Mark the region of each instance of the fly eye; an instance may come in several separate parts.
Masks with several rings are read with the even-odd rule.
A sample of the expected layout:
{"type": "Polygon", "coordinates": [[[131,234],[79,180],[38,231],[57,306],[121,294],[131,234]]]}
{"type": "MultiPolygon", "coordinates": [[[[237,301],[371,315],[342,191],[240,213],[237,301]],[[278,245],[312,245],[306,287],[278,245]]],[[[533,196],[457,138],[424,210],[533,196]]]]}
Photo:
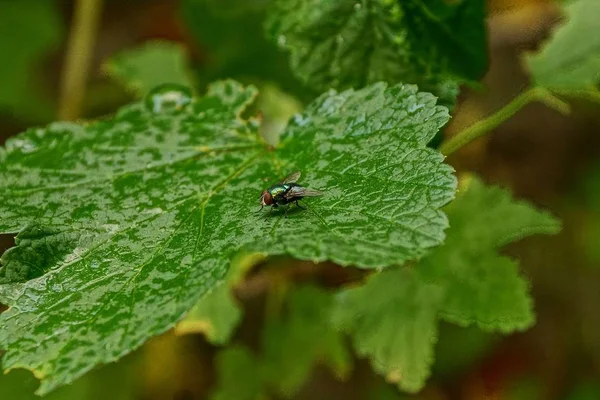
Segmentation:
{"type": "Polygon", "coordinates": [[[266,205],[270,205],[272,202],[272,197],[270,193],[268,192],[264,192],[261,197],[260,200],[261,204],[266,205]]]}

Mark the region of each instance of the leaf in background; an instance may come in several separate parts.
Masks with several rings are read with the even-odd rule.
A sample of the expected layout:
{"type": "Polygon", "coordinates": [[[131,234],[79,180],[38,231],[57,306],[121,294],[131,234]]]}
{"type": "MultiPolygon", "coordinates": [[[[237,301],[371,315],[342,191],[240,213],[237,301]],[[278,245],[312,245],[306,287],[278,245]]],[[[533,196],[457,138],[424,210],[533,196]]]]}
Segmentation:
{"type": "Polygon", "coordinates": [[[417,392],[423,387],[430,372],[430,367],[433,361],[433,349],[437,336],[438,314],[443,298],[443,291],[438,285],[424,283],[413,271],[396,269],[382,272],[369,278],[365,285],[342,292],[336,309],[336,319],[341,327],[348,330],[353,340],[358,355],[368,357],[375,371],[385,376],[387,381],[396,383],[400,389],[410,392],[417,392]]]}
{"type": "Polygon", "coordinates": [[[268,9],[271,5],[271,0],[227,0],[227,6],[222,3],[226,0],[182,0],[181,5],[181,17],[195,40],[200,51],[198,65],[196,69],[198,79],[202,87],[214,80],[232,78],[257,85],[268,82],[275,82],[284,92],[289,93],[307,102],[315,98],[322,91],[303,87],[291,73],[286,55],[279,51],[276,45],[265,37],[263,23],[268,9]]]}
{"type": "Polygon", "coordinates": [[[293,396],[309,378],[316,363],[327,363],[339,378],[345,378],[350,371],[351,359],[345,344],[343,335],[337,331],[332,320],[334,301],[333,295],[312,285],[295,288],[287,298],[287,306],[283,315],[270,315],[261,334],[262,350],[260,356],[255,356],[243,347],[236,346],[223,350],[218,357],[218,367],[220,379],[216,393],[213,399],[264,398],[259,396],[272,392],[287,398],[293,396]],[[245,372],[251,370],[249,378],[245,372]],[[247,385],[252,386],[243,390],[247,385]]]}
{"type": "Polygon", "coordinates": [[[0,26],[0,48],[7,59],[0,64],[0,110],[6,110],[19,118],[34,121],[47,121],[53,118],[53,106],[50,100],[50,96],[44,97],[40,90],[41,85],[35,81],[39,76],[41,72],[39,68],[44,57],[57,48],[62,38],[61,22],[55,6],[52,2],[29,0],[19,1],[0,1],[0,15],[2,19],[0,26]]]}
{"type": "Polygon", "coordinates": [[[211,344],[221,345],[228,342],[241,319],[242,314],[232,292],[234,286],[241,282],[248,270],[265,259],[264,254],[245,254],[235,258],[232,262],[224,282],[202,297],[175,327],[175,333],[181,335],[199,333],[204,333],[211,344]]]}
{"type": "Polygon", "coordinates": [[[527,59],[533,78],[537,84],[552,89],[594,89],[600,82],[600,35],[596,34],[600,15],[600,2],[596,0],[578,0],[565,5],[565,12],[568,20],[558,27],[552,39],[538,53],[530,55],[527,59]]]}
{"type": "Polygon", "coordinates": [[[108,75],[119,81],[138,96],[142,97],[155,87],[165,84],[177,84],[189,87],[194,87],[192,82],[185,48],[180,43],[161,41],[150,41],[137,48],[126,50],[114,56],[104,64],[104,68],[108,75]]]}
{"type": "MultiPolygon", "coordinates": [[[[117,363],[112,363],[96,370],[71,385],[65,386],[43,397],[44,400],[103,400],[107,399],[116,400],[133,400],[139,398],[139,390],[143,383],[140,374],[140,360],[139,353],[128,356],[117,363]]],[[[40,382],[28,371],[19,369],[6,374],[0,374],[0,399],[7,400],[41,400],[34,393],[40,382]]]]}
{"type": "Polygon", "coordinates": [[[180,335],[196,333],[203,333],[209,342],[216,345],[222,345],[227,343],[241,319],[242,313],[234,298],[228,285],[222,283],[211,291],[203,296],[192,308],[186,315],[184,319],[177,324],[176,328],[176,333],[180,335]]]}
{"type": "Polygon", "coordinates": [[[253,400],[266,399],[262,396],[263,388],[263,378],[257,361],[250,351],[243,347],[237,346],[231,346],[220,352],[217,359],[217,371],[219,379],[216,392],[211,397],[212,400],[253,400]]]}
{"type": "Polygon", "coordinates": [[[513,200],[507,192],[497,187],[486,187],[478,179],[470,179],[467,188],[447,209],[451,227],[444,244],[434,250],[417,265],[416,269],[423,278],[440,285],[445,289],[446,296],[442,305],[441,314],[447,321],[463,325],[476,324],[484,330],[508,332],[525,329],[533,325],[534,317],[528,282],[519,274],[517,261],[498,254],[499,247],[535,234],[556,234],[560,228],[559,222],[546,212],[537,210],[525,202],[513,200]]]}
{"type": "Polygon", "coordinates": [[[260,362],[264,369],[265,380],[283,396],[290,397],[297,392],[309,377],[315,364],[320,361],[329,365],[338,377],[342,378],[347,377],[351,366],[351,358],[345,345],[343,335],[337,331],[332,323],[333,296],[324,290],[309,286],[297,288],[290,296],[287,313],[284,318],[279,319],[272,317],[267,321],[262,334],[263,355],[260,362]]]}
{"type": "Polygon", "coordinates": [[[485,1],[477,0],[456,2],[411,0],[405,1],[381,0],[275,0],[267,25],[268,34],[282,47],[290,51],[292,68],[298,77],[308,85],[324,89],[330,88],[343,89],[350,87],[361,87],[377,81],[415,83],[421,90],[430,91],[441,97],[442,104],[451,105],[455,102],[457,82],[479,80],[487,68],[487,46],[485,27],[485,1]],[[450,84],[455,90],[447,89],[450,84]]]}
{"type": "Polygon", "coordinates": [[[224,280],[232,257],[240,250],[371,268],[395,265],[420,257],[443,241],[447,220],[440,208],[453,199],[456,183],[452,168],[443,163],[443,155],[425,146],[448,119],[447,109],[436,106],[434,97],[408,85],[374,85],[359,91],[324,94],[291,122],[275,151],[259,139],[256,120],[244,121],[238,116],[257,93],[230,80],[212,85],[204,98],[188,99],[185,91],[165,93],[165,99],[149,108],[138,102],[120,110],[114,118],[88,124],[60,123],[28,131],[8,141],[5,149],[0,149],[0,232],[20,232],[35,220],[37,226],[74,238],[69,251],[63,252],[43,276],[0,290],[10,308],[0,315],[0,348],[5,349],[4,368],[26,368],[42,379],[40,394],[76,378],[98,364],[113,361],[141,345],[145,340],[174,326],[199,298],[224,280]],[[260,191],[289,173],[301,169],[304,174],[299,183],[325,191],[324,196],[306,201],[307,210],[294,209],[287,219],[279,212],[257,214],[260,191]]]}

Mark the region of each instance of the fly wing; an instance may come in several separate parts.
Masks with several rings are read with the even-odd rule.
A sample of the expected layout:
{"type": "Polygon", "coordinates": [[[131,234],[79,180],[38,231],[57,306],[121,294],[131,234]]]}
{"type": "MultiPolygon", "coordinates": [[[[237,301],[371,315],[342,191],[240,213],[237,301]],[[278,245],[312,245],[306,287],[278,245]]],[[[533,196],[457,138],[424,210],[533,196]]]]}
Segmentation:
{"type": "Polygon", "coordinates": [[[286,177],[281,183],[284,184],[293,183],[297,182],[301,175],[301,171],[295,171],[286,177]]]}
{"type": "Polygon", "coordinates": [[[284,196],[288,200],[300,197],[315,197],[323,195],[324,193],[320,191],[299,186],[294,186],[287,191],[284,196]]]}

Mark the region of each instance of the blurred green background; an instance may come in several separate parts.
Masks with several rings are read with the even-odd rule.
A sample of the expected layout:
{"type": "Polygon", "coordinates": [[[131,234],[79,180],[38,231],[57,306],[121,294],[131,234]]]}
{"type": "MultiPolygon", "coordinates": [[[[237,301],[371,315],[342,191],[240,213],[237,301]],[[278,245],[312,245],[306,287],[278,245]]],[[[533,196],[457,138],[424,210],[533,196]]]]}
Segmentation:
{"type": "MultiPolygon", "coordinates": [[[[575,103],[573,113],[567,118],[541,105],[530,105],[488,136],[463,149],[448,160],[460,172],[475,171],[488,182],[510,188],[514,194],[550,210],[562,219],[564,227],[560,235],[527,239],[507,248],[506,253],[518,258],[532,286],[538,323],[529,331],[500,338],[475,330],[442,325],[433,375],[419,399],[600,399],[600,120],[597,104],[575,103]]],[[[62,0],[0,0],[0,142],[30,127],[65,118],[98,119],[144,94],[145,87],[123,84],[130,74],[146,73],[145,81],[160,83],[164,76],[176,75],[193,82],[199,93],[213,80],[230,77],[259,87],[261,94],[252,112],[263,114],[265,135],[275,137],[289,116],[317,95],[294,78],[286,55],[264,36],[263,21],[270,0],[110,0],[89,2],[99,20],[80,110],[59,108],[69,35],[73,28],[74,1],[62,0]]],[[[178,337],[168,332],[115,364],[104,366],[50,395],[48,399],[207,399],[216,382],[215,348],[198,335],[178,337]]],[[[445,133],[448,137],[507,103],[525,88],[529,78],[520,61],[521,52],[538,48],[562,17],[555,2],[540,0],[490,0],[488,21],[491,65],[479,89],[464,89],[445,133]]],[[[328,370],[317,368],[296,399],[406,399],[372,373],[366,362],[360,361],[346,382],[337,382],[328,370]]],[[[260,293],[237,293],[247,312],[236,338],[256,347],[265,300],[260,293]]],[[[33,399],[38,382],[29,372],[19,370],[0,377],[0,399],[33,399]]],[[[338,266],[326,265],[315,279],[332,285],[340,274],[338,266]]],[[[0,252],[12,245],[12,237],[1,236],[0,252]]],[[[289,260],[274,260],[275,264],[303,264],[289,260]]]]}

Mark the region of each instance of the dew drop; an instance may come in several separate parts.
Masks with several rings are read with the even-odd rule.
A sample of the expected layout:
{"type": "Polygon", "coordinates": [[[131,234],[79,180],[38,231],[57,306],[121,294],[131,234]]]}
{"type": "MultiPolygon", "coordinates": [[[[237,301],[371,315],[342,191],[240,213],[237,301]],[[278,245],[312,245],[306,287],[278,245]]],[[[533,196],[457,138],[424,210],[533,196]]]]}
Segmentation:
{"type": "Polygon", "coordinates": [[[413,104],[409,106],[408,111],[409,113],[413,113],[418,110],[422,108],[423,108],[424,105],[422,104],[413,104]]]}
{"type": "Polygon", "coordinates": [[[145,98],[145,105],[148,110],[154,113],[169,113],[181,110],[192,101],[192,94],[190,89],[184,86],[176,84],[163,84],[152,89],[145,98]]]}
{"type": "Polygon", "coordinates": [[[100,264],[96,261],[93,261],[90,265],[90,266],[92,269],[96,269],[98,268],[100,264]]]}
{"type": "Polygon", "coordinates": [[[277,42],[280,47],[281,47],[285,46],[286,42],[286,37],[283,35],[279,35],[277,39],[277,42]]]}
{"type": "Polygon", "coordinates": [[[56,283],[51,285],[50,289],[55,292],[61,292],[63,288],[62,284],[58,283],[56,283]]]}

